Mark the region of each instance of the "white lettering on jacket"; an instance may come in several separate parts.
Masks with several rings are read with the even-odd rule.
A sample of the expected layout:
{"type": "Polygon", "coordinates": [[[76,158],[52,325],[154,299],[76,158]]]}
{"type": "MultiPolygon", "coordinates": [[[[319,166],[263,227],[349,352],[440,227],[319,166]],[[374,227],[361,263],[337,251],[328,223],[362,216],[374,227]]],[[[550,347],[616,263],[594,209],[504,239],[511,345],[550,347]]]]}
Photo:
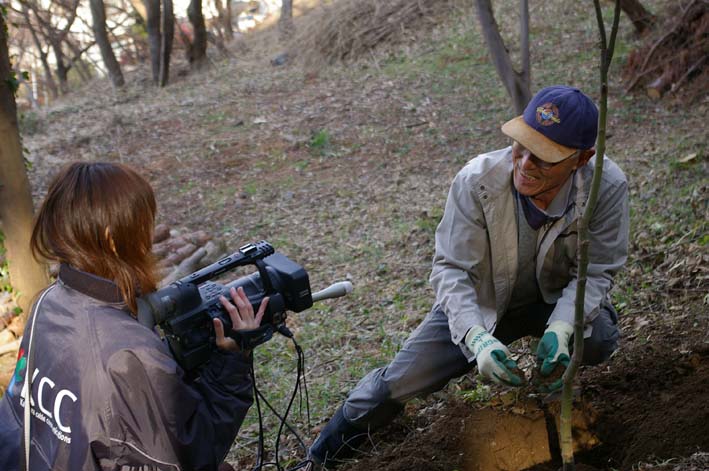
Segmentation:
{"type": "MultiPolygon", "coordinates": [[[[63,441],[70,443],[70,438],[63,434],[71,434],[71,427],[61,422],[62,411],[62,407],[65,403],[65,399],[70,399],[73,403],[77,402],[78,398],[73,392],[67,389],[61,389],[54,395],[50,394],[54,391],[56,385],[54,381],[47,377],[43,376],[39,379],[38,387],[36,389],[36,402],[34,397],[30,396],[30,404],[32,415],[49,426],[57,437],[63,441]],[[34,410],[35,404],[38,404],[39,411],[34,410]],[[47,390],[45,393],[45,386],[47,386],[47,390]],[[53,422],[57,422],[55,426],[53,422]]],[[[22,405],[27,396],[26,392],[27,388],[25,383],[20,395],[22,405]]],[[[35,369],[32,376],[33,385],[39,374],[39,369],[35,369]]]]}
{"type": "Polygon", "coordinates": [[[51,413],[44,407],[43,402],[43,389],[44,385],[48,383],[51,389],[53,389],[55,385],[53,381],[46,377],[42,377],[40,381],[37,394],[39,406],[40,410],[50,418],[52,418],[51,413]]]}

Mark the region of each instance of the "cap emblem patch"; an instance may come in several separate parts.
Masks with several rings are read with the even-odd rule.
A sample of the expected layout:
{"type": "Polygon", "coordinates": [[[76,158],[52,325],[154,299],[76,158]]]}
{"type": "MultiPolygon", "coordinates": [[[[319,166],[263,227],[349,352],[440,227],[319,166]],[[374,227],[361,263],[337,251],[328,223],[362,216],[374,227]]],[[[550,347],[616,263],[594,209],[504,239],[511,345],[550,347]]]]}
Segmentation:
{"type": "Polygon", "coordinates": [[[558,124],[561,122],[559,118],[559,111],[556,105],[552,103],[547,103],[543,105],[536,108],[536,119],[538,123],[544,126],[549,126],[554,124],[558,124]]]}

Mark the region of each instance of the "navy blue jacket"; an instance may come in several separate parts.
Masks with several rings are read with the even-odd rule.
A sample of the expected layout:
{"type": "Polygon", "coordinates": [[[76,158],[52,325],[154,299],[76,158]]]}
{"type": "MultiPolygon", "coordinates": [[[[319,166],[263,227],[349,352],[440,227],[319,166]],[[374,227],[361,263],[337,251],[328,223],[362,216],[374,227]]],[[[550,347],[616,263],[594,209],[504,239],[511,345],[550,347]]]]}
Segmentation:
{"type": "MultiPolygon", "coordinates": [[[[138,323],[129,313],[115,284],[108,280],[62,265],[57,282],[47,289],[36,312],[32,350],[31,439],[30,469],[61,471],[111,469],[212,470],[223,461],[252,402],[252,382],[248,358],[240,353],[216,352],[194,381],[187,380],[168,348],[154,332],[138,323]]],[[[24,469],[23,409],[25,393],[23,389],[27,366],[27,350],[32,322],[30,317],[25,331],[14,376],[0,404],[0,470],[24,469]]]]}

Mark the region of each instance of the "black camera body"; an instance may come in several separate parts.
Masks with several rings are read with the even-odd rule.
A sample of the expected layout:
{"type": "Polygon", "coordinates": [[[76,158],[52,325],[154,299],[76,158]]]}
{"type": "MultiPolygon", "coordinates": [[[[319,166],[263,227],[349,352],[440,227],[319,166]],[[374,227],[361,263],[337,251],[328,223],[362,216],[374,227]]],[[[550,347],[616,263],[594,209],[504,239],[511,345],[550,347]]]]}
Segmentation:
{"type": "Polygon", "coordinates": [[[188,372],[195,370],[209,359],[214,347],[214,332],[212,319],[217,318],[224,324],[225,335],[235,339],[242,350],[251,350],[256,346],[269,340],[276,331],[290,337],[290,333],[285,326],[286,311],[300,312],[311,307],[313,302],[308,275],[304,268],[280,253],[276,253],[271,245],[264,241],[243,245],[238,251],[153,293],[138,298],[138,321],[151,328],[157,325],[165,336],[178,363],[188,372]],[[248,331],[233,331],[230,317],[218,298],[223,295],[230,300],[229,289],[242,287],[256,313],[264,297],[270,297],[260,328],[248,331]],[[255,264],[258,271],[223,285],[210,281],[214,277],[238,267],[255,264]]]}

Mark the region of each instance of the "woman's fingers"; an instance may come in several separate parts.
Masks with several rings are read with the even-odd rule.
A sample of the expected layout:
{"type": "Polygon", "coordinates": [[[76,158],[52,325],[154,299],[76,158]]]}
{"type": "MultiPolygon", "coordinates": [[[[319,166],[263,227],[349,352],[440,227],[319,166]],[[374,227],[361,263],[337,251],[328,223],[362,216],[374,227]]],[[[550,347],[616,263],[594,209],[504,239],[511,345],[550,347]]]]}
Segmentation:
{"type": "Polygon", "coordinates": [[[221,303],[227,311],[233,324],[233,330],[241,330],[257,328],[260,324],[266,309],[268,298],[263,299],[256,315],[254,315],[253,307],[242,287],[236,289],[232,287],[230,290],[231,302],[224,296],[218,297],[221,303]]]}
{"type": "Polygon", "coordinates": [[[218,319],[213,319],[213,324],[215,332],[215,342],[218,348],[222,350],[229,350],[234,351],[238,349],[236,342],[232,339],[224,336],[224,328],[222,322],[218,319]]]}
{"type": "Polygon", "coordinates": [[[232,304],[226,297],[220,295],[219,300],[222,305],[226,310],[234,326],[241,320],[240,315],[237,307],[232,304]]]}
{"type": "Polygon", "coordinates": [[[260,305],[257,313],[255,318],[255,322],[257,326],[261,324],[262,319],[265,313],[266,309],[269,299],[268,297],[264,297],[260,305]]]}
{"type": "Polygon", "coordinates": [[[231,296],[238,309],[240,316],[244,319],[251,317],[253,317],[253,308],[244,291],[240,286],[238,290],[232,287],[230,291],[231,296]]]}

